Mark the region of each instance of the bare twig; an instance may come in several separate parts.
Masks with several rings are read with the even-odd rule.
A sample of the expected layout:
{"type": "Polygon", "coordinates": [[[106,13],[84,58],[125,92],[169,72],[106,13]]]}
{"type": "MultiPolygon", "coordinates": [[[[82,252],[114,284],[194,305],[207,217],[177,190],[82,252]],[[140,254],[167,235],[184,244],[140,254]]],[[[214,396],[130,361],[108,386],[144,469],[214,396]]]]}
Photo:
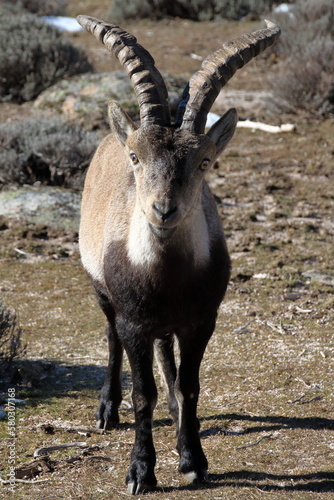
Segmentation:
{"type": "MultiPolygon", "coordinates": [[[[42,483],[50,481],[51,478],[35,480],[16,479],[15,477],[15,483],[31,484],[32,485],[38,483],[42,483]]],[[[8,480],[3,480],[5,479],[0,478],[1,483],[4,485],[13,484],[12,481],[8,480]]]]}
{"type": "Polygon", "coordinates": [[[58,425],[52,424],[53,428],[59,430],[67,431],[68,432],[74,432],[90,434],[103,434],[107,431],[104,429],[100,429],[96,427],[90,426],[78,426],[58,425]]]}
{"type": "Polygon", "coordinates": [[[307,314],[305,313],[310,313],[314,310],[310,309],[304,309],[298,306],[296,306],[296,311],[299,312],[307,314]]]}
{"type": "Polygon", "coordinates": [[[251,324],[253,320],[250,320],[244,325],[240,327],[233,330],[234,333],[241,333],[239,334],[251,333],[251,329],[250,331],[247,327],[251,324]]]}
{"type": "Polygon", "coordinates": [[[288,401],[289,404],[294,404],[301,401],[306,395],[305,393],[303,394],[294,400],[292,401],[288,401]]]}
{"type": "Polygon", "coordinates": [[[323,397],[319,395],[317,396],[312,397],[311,399],[305,400],[303,399],[305,398],[307,394],[305,392],[304,394],[292,401],[290,401],[287,403],[293,404],[297,403],[302,404],[306,404],[310,403],[314,401],[319,401],[323,399],[323,397]]]}
{"type": "Polygon", "coordinates": [[[323,397],[321,396],[316,396],[308,400],[302,401],[301,400],[300,404],[306,404],[310,403],[314,401],[319,401],[323,399],[323,397]]]}
{"type": "Polygon", "coordinates": [[[251,447],[258,445],[261,441],[265,439],[269,439],[273,437],[273,433],[269,434],[268,434],[261,437],[256,441],[248,444],[246,445],[240,446],[235,449],[239,450],[251,447]]]}
{"type": "Polygon", "coordinates": [[[14,248],[14,252],[15,251],[21,255],[26,256],[28,255],[28,253],[24,251],[17,248],[14,248]]]}
{"type": "Polygon", "coordinates": [[[108,457],[96,455],[91,455],[93,456],[89,456],[85,457],[85,459],[90,460],[100,460],[104,461],[111,462],[115,461],[115,459],[108,457]]]}

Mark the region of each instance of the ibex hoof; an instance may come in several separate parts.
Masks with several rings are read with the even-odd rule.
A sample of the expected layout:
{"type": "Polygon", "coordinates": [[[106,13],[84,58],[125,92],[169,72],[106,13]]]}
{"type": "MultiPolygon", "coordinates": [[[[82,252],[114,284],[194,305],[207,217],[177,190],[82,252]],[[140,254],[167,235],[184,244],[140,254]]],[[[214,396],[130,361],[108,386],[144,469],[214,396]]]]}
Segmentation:
{"type": "Polygon", "coordinates": [[[110,430],[115,428],[116,426],[117,428],[118,423],[110,420],[99,419],[96,423],[96,427],[97,429],[110,430]]]}
{"type": "Polygon", "coordinates": [[[151,491],[156,487],[157,481],[153,470],[152,463],[151,465],[145,462],[139,460],[133,462],[130,466],[127,476],[126,480],[128,492],[129,494],[136,495],[146,492],[151,491]]]}
{"type": "Polygon", "coordinates": [[[208,478],[208,474],[206,469],[205,469],[197,472],[196,471],[192,471],[184,474],[184,476],[187,482],[194,484],[203,483],[203,482],[207,482],[208,478]]]}
{"type": "Polygon", "coordinates": [[[128,494],[135,495],[146,492],[151,491],[155,488],[155,486],[146,484],[144,483],[137,483],[136,481],[132,481],[127,484],[127,488],[128,494]]]}

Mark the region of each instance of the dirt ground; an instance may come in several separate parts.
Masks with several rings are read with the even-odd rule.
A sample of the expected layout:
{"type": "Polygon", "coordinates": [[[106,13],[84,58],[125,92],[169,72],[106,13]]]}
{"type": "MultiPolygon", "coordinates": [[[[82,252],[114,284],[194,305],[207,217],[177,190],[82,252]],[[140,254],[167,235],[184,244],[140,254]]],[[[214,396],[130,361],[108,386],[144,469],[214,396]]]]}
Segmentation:
{"type": "MultiPolygon", "coordinates": [[[[226,298],[220,309],[216,331],[208,347],[201,369],[201,393],[198,411],[203,445],[209,461],[209,483],[197,487],[187,485],[177,471],[178,458],[175,448],[175,430],[169,418],[162,388],[155,414],[154,437],[157,454],[157,474],[159,489],[144,497],[165,500],[184,499],[297,499],[334,498],[334,401],[333,396],[334,238],[334,120],[329,118],[320,122],[306,115],[276,116],[261,111],[263,121],[279,123],[289,121],[297,125],[293,133],[274,134],[238,128],[228,149],[208,176],[223,221],[233,265],[233,273],[226,298]]],[[[94,430],[94,413],[107,359],[106,344],[103,336],[104,320],[79,260],[76,231],[3,216],[0,221],[0,299],[18,313],[27,346],[26,357],[20,362],[17,378],[15,413],[16,431],[15,454],[17,473],[24,482],[17,481],[12,494],[7,483],[0,490],[0,498],[29,499],[60,498],[90,500],[101,498],[117,499],[128,496],[124,485],[134,434],[129,367],[124,365],[124,389],[120,428],[100,434],[94,430]],[[53,451],[45,458],[32,457],[37,448],[75,442],[82,446],[53,451]]],[[[190,54],[205,55],[225,39],[256,27],[250,23],[199,24],[182,21],[141,22],[125,26],[152,52],[160,69],[190,75],[200,64],[190,54]],[[159,33],[160,43],[154,43],[159,33]]],[[[266,76],[276,68],[273,59],[261,59],[252,63],[232,80],[229,89],[262,90],[268,87],[266,76]]],[[[85,45],[98,70],[115,69],[103,48],[83,33],[74,37],[75,43],[85,45]]],[[[0,422],[0,474],[3,481],[7,478],[9,454],[7,421],[0,422]]],[[[16,106],[7,104],[0,106],[2,121],[30,115],[32,105],[16,106]]],[[[85,2],[76,2],[81,13],[97,13],[83,10],[85,2]]]]}

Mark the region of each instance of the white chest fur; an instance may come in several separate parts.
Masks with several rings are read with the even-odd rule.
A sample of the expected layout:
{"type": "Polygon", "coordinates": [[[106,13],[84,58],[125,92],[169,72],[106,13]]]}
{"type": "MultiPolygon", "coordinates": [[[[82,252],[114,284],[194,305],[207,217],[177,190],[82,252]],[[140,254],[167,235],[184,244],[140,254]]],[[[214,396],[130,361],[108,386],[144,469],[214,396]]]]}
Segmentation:
{"type": "Polygon", "coordinates": [[[158,245],[153,234],[151,232],[145,215],[141,212],[140,208],[136,208],[131,219],[127,243],[127,251],[130,262],[135,265],[143,266],[152,264],[156,261],[158,254],[158,245]]]}
{"type": "Polygon", "coordinates": [[[181,254],[193,259],[196,268],[204,265],[208,262],[210,255],[210,245],[208,225],[203,210],[196,211],[187,217],[178,227],[168,242],[164,243],[159,242],[156,237],[151,231],[145,215],[138,207],[134,212],[131,219],[127,242],[127,251],[129,259],[132,264],[142,266],[153,264],[157,261],[164,250],[164,245],[172,246],[181,254]]]}

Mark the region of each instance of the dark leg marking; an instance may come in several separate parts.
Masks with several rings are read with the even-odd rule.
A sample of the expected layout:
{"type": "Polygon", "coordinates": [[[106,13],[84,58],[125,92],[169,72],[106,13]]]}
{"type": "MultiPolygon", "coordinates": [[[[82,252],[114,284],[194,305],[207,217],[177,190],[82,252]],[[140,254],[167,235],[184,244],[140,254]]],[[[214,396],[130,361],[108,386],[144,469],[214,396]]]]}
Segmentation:
{"type": "Polygon", "coordinates": [[[130,466],[127,475],[126,480],[129,494],[137,494],[151,489],[155,487],[157,483],[154,471],[156,461],[156,457],[152,435],[152,420],[153,412],[157,399],[157,391],[153,373],[153,339],[145,337],[142,332],[130,327],[126,325],[122,325],[121,330],[122,342],[127,353],[131,368],[133,385],[132,395],[135,417],[135,440],[131,456],[130,466]]]}
{"type": "Polygon", "coordinates": [[[107,335],[109,357],[107,371],[104,383],[99,396],[99,405],[95,415],[97,422],[97,427],[103,429],[113,429],[119,422],[119,418],[118,409],[122,400],[121,382],[122,374],[122,369],[123,349],[115,327],[115,314],[109,300],[104,294],[97,290],[98,299],[100,306],[107,318],[106,337],[107,335]]]}
{"type": "Polygon", "coordinates": [[[200,366],[205,349],[214,329],[215,321],[208,321],[209,325],[202,325],[202,327],[185,334],[180,333],[178,337],[179,341],[180,355],[180,363],[175,388],[176,395],[179,405],[179,429],[177,441],[177,447],[180,457],[179,468],[179,472],[185,474],[191,482],[201,482],[206,480],[207,476],[208,463],[201,446],[199,432],[197,416],[197,406],[200,388],[199,379],[199,372],[200,366]]]}

